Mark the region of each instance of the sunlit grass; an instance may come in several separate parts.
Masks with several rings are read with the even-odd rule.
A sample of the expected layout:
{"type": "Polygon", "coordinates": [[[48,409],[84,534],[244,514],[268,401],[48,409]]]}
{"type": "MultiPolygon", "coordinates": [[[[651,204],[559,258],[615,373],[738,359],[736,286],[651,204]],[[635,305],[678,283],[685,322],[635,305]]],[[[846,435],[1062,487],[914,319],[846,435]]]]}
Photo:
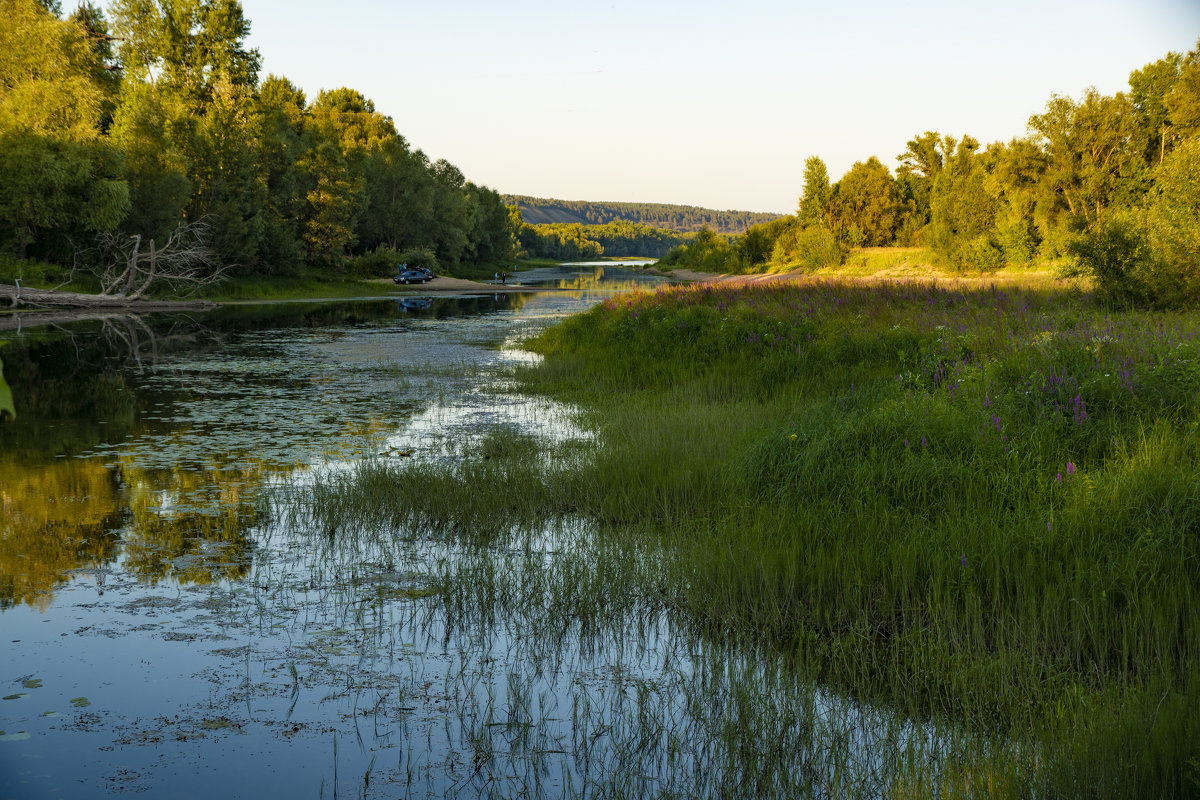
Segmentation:
{"type": "MultiPolygon", "coordinates": [[[[582,421],[597,440],[556,446],[511,428],[492,429],[444,463],[369,463],[317,485],[311,509],[331,538],[350,528],[411,529],[474,547],[511,547],[525,532],[583,520],[598,527],[586,559],[563,585],[553,624],[567,627],[613,609],[610,599],[657,604],[710,642],[750,642],[782,660],[788,675],[942,730],[937,758],[905,756],[858,788],[814,771],[806,782],[754,784],[764,793],[923,797],[1020,796],[1188,796],[1200,789],[1200,602],[1200,322],[1190,315],[1109,313],[1078,293],[1060,290],[812,280],[777,286],[696,286],[622,295],[545,333],[531,344],[545,361],[519,370],[523,386],[583,404],[582,421]]],[[[466,575],[446,597],[466,614],[536,606],[545,596],[513,591],[512,577],[489,568],[466,575]]],[[[768,747],[771,691],[758,695],[759,715],[739,716],[727,739],[734,772],[764,757],[803,770],[768,747]]],[[[836,731],[823,731],[812,744],[838,754],[821,767],[846,776],[864,767],[836,731]]]]}
{"type": "Polygon", "coordinates": [[[1040,751],[1036,776],[1023,776],[1024,790],[1124,796],[1181,795],[1196,790],[1198,737],[1200,634],[1195,623],[1198,599],[1200,323],[1189,315],[1109,314],[1074,293],[905,283],[860,284],[818,280],[789,286],[697,287],[623,296],[544,335],[534,346],[548,357],[529,381],[594,405],[602,445],[584,484],[612,484],[591,509],[604,520],[651,523],[674,553],[673,601],[719,631],[749,631],[793,654],[806,673],[851,692],[1013,736],[1040,751]]]}

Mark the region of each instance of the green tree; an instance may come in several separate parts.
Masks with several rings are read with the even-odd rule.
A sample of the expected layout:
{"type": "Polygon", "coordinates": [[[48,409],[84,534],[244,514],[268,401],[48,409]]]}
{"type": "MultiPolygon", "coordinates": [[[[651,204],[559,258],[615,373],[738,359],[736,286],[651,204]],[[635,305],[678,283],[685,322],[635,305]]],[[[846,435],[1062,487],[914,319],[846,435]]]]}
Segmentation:
{"type": "Polygon", "coordinates": [[[953,140],[932,131],[928,131],[907,142],[906,150],[896,157],[900,163],[896,175],[898,207],[897,238],[899,243],[909,245],[918,243],[924,230],[931,220],[931,195],[933,183],[953,149],[953,140]]]}
{"type": "Polygon", "coordinates": [[[434,194],[438,191],[427,159],[421,151],[412,152],[402,136],[393,135],[379,141],[365,154],[363,164],[366,181],[367,203],[359,222],[360,242],[368,250],[383,245],[395,250],[417,247],[434,248],[434,194]]]}
{"type": "Polygon", "coordinates": [[[907,142],[906,150],[897,157],[903,169],[921,178],[931,181],[936,178],[949,156],[954,151],[953,139],[941,135],[933,131],[928,131],[907,142]]]}
{"type": "Polygon", "coordinates": [[[305,94],[286,78],[270,75],[263,82],[258,95],[258,108],[255,114],[258,164],[265,191],[261,238],[258,262],[260,270],[277,274],[295,274],[303,264],[305,249],[301,231],[307,201],[301,185],[303,177],[296,165],[297,158],[311,146],[303,130],[306,101],[305,94]]]}
{"type": "Polygon", "coordinates": [[[434,237],[433,246],[440,262],[453,269],[459,264],[468,244],[467,228],[469,224],[467,200],[465,190],[465,178],[459,169],[444,159],[440,159],[432,165],[431,172],[434,179],[434,191],[432,195],[432,217],[430,230],[434,237]]]}
{"type": "Polygon", "coordinates": [[[1155,301],[1163,305],[1194,308],[1200,305],[1200,136],[1192,136],[1177,146],[1156,169],[1154,186],[1143,213],[1149,246],[1155,255],[1153,272],[1144,279],[1152,287],[1155,301]]]}
{"type": "Polygon", "coordinates": [[[309,125],[314,134],[336,144],[345,155],[357,150],[366,151],[384,141],[396,137],[397,133],[391,118],[377,112],[373,102],[356,90],[343,87],[337,89],[321,91],[309,110],[309,125]]]}
{"type": "Polygon", "coordinates": [[[311,187],[306,193],[307,207],[303,236],[310,260],[331,266],[338,271],[344,268],[345,257],[356,240],[356,224],[363,205],[363,181],[352,174],[337,147],[332,142],[323,142],[307,152],[297,163],[308,177],[311,187]]]}
{"type": "Polygon", "coordinates": [[[1129,78],[1130,94],[1139,149],[1148,164],[1159,164],[1173,143],[1175,136],[1165,100],[1179,80],[1182,58],[1178,53],[1168,53],[1165,57],[1132,72],[1129,78]]]}
{"type": "Polygon", "coordinates": [[[251,27],[238,0],[116,0],[112,7],[114,33],[121,40],[120,55],[127,72],[137,80],[149,82],[183,100],[192,112],[200,112],[211,97],[214,86],[222,79],[239,86],[255,86],[261,62],[259,51],[245,47],[251,27]]]}
{"type": "Polygon", "coordinates": [[[116,39],[110,34],[108,22],[100,7],[90,2],[82,2],[70,16],[69,21],[81,27],[91,44],[92,56],[89,62],[89,72],[93,83],[101,89],[102,97],[99,110],[100,114],[99,128],[103,131],[107,131],[111,123],[121,85],[121,73],[113,43],[116,39]]]}
{"type": "Polygon", "coordinates": [[[841,240],[853,246],[879,246],[892,243],[897,220],[898,196],[894,180],[889,171],[875,156],[864,162],[857,162],[832,189],[830,200],[830,212],[833,230],[841,240]]]}
{"type": "Polygon", "coordinates": [[[828,225],[829,202],[831,191],[826,165],[818,156],[811,156],[806,159],[803,177],[804,184],[797,217],[803,225],[816,224],[828,225]]]}
{"type": "Polygon", "coordinates": [[[1175,128],[1178,135],[1182,137],[1191,137],[1200,133],[1200,40],[1198,40],[1196,48],[1188,52],[1182,60],[1178,79],[1170,92],[1164,99],[1170,122],[1175,128]]]}
{"type": "Polygon", "coordinates": [[[498,192],[469,182],[465,185],[469,219],[467,257],[473,264],[478,265],[510,260],[513,254],[511,233],[509,227],[509,213],[498,192]]]}
{"type": "Polygon", "coordinates": [[[1006,260],[1015,263],[1028,262],[1037,251],[1041,240],[1038,222],[1039,189],[1046,166],[1046,156],[1031,140],[1015,138],[1008,143],[994,143],[980,156],[984,171],[983,182],[988,195],[995,201],[993,227],[994,242],[1002,251],[1006,260]]]}
{"type": "Polygon", "coordinates": [[[41,255],[53,254],[62,259],[73,249],[72,241],[54,241],[53,236],[68,238],[115,229],[129,210],[128,186],[122,178],[121,154],[102,143],[84,144],[29,134],[9,134],[0,138],[0,243],[19,258],[26,258],[33,244],[41,242],[41,255]]]}
{"type": "Polygon", "coordinates": [[[203,116],[198,121],[191,160],[191,175],[193,183],[199,190],[192,195],[187,215],[188,219],[205,221],[211,232],[206,243],[220,261],[244,271],[256,267],[263,240],[267,195],[266,174],[254,145],[259,131],[258,106],[248,88],[221,77],[214,86],[203,116]]]}
{"type": "Polygon", "coordinates": [[[1120,93],[1111,97],[1102,95],[1094,89],[1089,89],[1080,102],[1056,94],[1042,114],[1032,116],[1028,125],[1047,158],[1043,187],[1060,199],[1075,224],[1085,227],[1096,225],[1114,204],[1130,206],[1145,189],[1138,182],[1145,163],[1136,145],[1133,107],[1127,96],[1120,93]]]}
{"type": "Polygon", "coordinates": [[[90,142],[98,138],[106,87],[96,76],[97,56],[84,26],[77,22],[60,20],[35,0],[0,0],[0,75],[0,135],[31,133],[76,142],[90,142]]]}
{"type": "Polygon", "coordinates": [[[951,153],[934,180],[931,193],[930,245],[939,256],[956,266],[996,267],[1002,263],[1003,257],[999,245],[993,241],[992,231],[996,210],[996,200],[988,190],[983,162],[977,155],[979,141],[965,135],[960,142],[948,137],[944,139],[944,145],[951,153]]]}
{"type": "Polygon", "coordinates": [[[124,153],[124,177],[129,187],[131,207],[122,227],[126,233],[163,241],[181,221],[191,193],[192,183],[188,176],[189,165],[183,153],[175,146],[172,133],[179,112],[164,104],[150,86],[130,80],[124,86],[114,116],[109,139],[124,153]]]}

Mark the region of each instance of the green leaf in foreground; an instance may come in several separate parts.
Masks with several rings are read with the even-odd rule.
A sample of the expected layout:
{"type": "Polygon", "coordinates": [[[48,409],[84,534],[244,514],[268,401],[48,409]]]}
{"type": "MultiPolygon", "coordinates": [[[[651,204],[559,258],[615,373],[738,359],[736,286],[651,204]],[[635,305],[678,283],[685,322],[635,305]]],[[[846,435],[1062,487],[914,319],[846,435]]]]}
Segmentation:
{"type": "Polygon", "coordinates": [[[0,421],[4,420],[6,417],[10,420],[15,420],[16,414],[12,393],[10,388],[3,377],[3,363],[0,359],[0,421]]]}

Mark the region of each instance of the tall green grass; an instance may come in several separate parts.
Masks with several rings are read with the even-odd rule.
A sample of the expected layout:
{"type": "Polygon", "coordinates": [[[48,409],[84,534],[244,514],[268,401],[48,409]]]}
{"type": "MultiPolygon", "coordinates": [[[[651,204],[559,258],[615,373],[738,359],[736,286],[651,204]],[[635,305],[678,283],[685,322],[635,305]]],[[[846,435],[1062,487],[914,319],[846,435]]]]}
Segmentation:
{"type": "Polygon", "coordinates": [[[625,571],[611,585],[651,596],[713,638],[752,639],[786,656],[800,675],[932,724],[971,731],[987,743],[928,773],[916,762],[888,792],[897,797],[1183,797],[1200,795],[1200,320],[1186,314],[1112,313],[1076,293],[818,280],[780,286],[682,288],[623,295],[547,331],[528,345],[546,358],[520,372],[521,386],[578,403],[596,442],[550,446],[512,429],[498,428],[444,464],[368,465],[316,488],[312,503],[327,524],[415,526],[474,544],[495,544],[516,530],[576,518],[596,520],[619,552],[638,551],[657,569],[625,571]]]}
{"type": "Polygon", "coordinates": [[[1200,791],[1200,511],[1200,322],[1190,315],[1111,314],[1075,293],[816,281],[783,287],[693,288],[621,297],[548,332],[531,344],[547,358],[525,377],[529,384],[589,405],[601,445],[578,477],[581,509],[608,522],[653,530],[672,556],[671,601],[716,631],[750,631],[793,655],[802,669],[847,691],[1011,737],[1037,749],[1037,768],[1010,791],[1039,796],[1189,796],[1200,791]]]}

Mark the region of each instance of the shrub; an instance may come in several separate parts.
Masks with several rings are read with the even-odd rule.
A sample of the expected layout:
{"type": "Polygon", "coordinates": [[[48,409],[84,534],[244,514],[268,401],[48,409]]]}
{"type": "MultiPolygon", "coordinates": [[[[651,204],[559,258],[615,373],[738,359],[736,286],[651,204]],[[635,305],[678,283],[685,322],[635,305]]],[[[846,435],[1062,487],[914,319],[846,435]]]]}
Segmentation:
{"type": "Polygon", "coordinates": [[[403,263],[411,267],[422,267],[432,271],[438,269],[440,265],[435,252],[430,247],[411,247],[400,252],[396,258],[396,264],[403,263]]]}
{"type": "Polygon", "coordinates": [[[1154,188],[1144,209],[1114,216],[1093,231],[1077,239],[1069,248],[1077,263],[1070,273],[1092,276],[1102,296],[1116,304],[1183,308],[1196,307],[1200,300],[1200,218],[1196,210],[1200,205],[1200,138],[1182,143],[1156,170],[1154,188]]]}
{"type": "Polygon", "coordinates": [[[795,263],[807,270],[814,270],[843,263],[846,251],[831,231],[821,225],[810,225],[803,228],[794,228],[787,232],[776,241],[772,258],[774,261],[795,263]]]}
{"type": "Polygon", "coordinates": [[[349,261],[349,272],[351,276],[358,278],[375,278],[386,277],[396,272],[397,252],[385,246],[380,246],[373,251],[359,255],[349,261]]]}
{"type": "Polygon", "coordinates": [[[1153,266],[1154,257],[1143,228],[1131,216],[1123,215],[1112,218],[1089,233],[1074,240],[1069,246],[1069,253],[1075,257],[1077,263],[1066,271],[1068,275],[1086,275],[1093,278],[1098,295],[1109,302],[1124,306],[1153,304],[1153,290],[1144,279],[1158,270],[1153,266]]]}
{"type": "Polygon", "coordinates": [[[1001,269],[1005,263],[1005,256],[988,235],[984,234],[975,237],[967,242],[963,248],[963,255],[962,260],[964,264],[986,271],[1001,269]]]}

